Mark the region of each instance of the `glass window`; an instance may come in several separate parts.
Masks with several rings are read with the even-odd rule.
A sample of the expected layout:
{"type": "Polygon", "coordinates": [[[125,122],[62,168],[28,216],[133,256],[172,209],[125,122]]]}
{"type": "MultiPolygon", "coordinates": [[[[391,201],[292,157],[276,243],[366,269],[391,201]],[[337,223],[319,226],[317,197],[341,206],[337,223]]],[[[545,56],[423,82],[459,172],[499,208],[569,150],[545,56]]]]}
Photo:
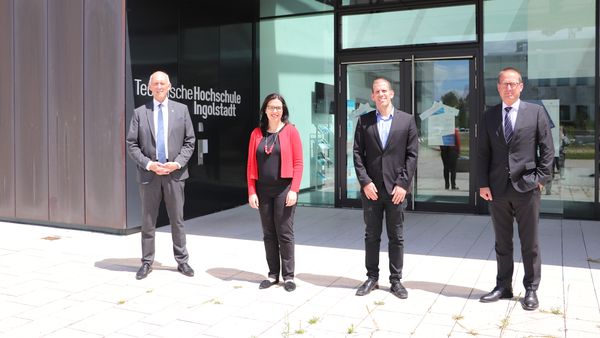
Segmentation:
{"type": "Polygon", "coordinates": [[[334,87],[334,15],[328,14],[301,16],[263,20],[259,25],[260,92],[261,100],[271,93],[279,93],[286,100],[290,113],[290,121],[299,130],[303,148],[304,168],[300,193],[297,200],[300,205],[334,206],[335,174],[335,164],[334,87]]]}
{"type": "Polygon", "coordinates": [[[268,17],[315,12],[334,10],[334,0],[284,0],[286,1],[278,0],[260,0],[260,18],[268,17]]]}
{"type": "Polygon", "coordinates": [[[595,47],[596,29],[595,25],[596,5],[595,0],[587,0],[552,2],[549,7],[547,0],[486,0],[484,4],[484,56],[486,109],[501,102],[496,86],[498,73],[506,67],[513,67],[519,70],[523,78],[524,88],[520,96],[522,100],[535,102],[545,107],[552,121],[555,152],[552,180],[548,182],[542,196],[541,213],[563,215],[567,218],[593,218],[595,156],[595,94],[595,47]]]}
{"type": "MultiPolygon", "coordinates": [[[[369,4],[373,4],[374,1],[372,0],[342,0],[342,6],[353,5],[369,4]]],[[[378,0],[380,1],[376,1],[376,3],[397,2],[398,2],[401,0],[378,0]]]]}
{"type": "MultiPolygon", "coordinates": [[[[393,2],[400,3],[403,5],[407,5],[416,4],[421,5],[427,2],[435,2],[439,3],[439,0],[342,0],[342,6],[355,5],[378,5],[384,3],[389,3],[393,2]]],[[[321,0],[316,0],[319,1],[321,0]]]]}
{"type": "Polygon", "coordinates": [[[372,47],[409,45],[476,41],[476,18],[475,5],[464,5],[462,6],[411,10],[349,15],[342,16],[342,49],[372,47]]]}

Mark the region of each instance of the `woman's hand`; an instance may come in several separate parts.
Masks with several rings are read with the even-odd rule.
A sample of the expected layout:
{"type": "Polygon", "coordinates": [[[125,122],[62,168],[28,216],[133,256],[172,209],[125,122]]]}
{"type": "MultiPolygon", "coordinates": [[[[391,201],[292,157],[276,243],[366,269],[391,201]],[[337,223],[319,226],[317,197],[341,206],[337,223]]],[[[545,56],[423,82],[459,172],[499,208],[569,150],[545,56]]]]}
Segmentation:
{"type": "Polygon", "coordinates": [[[257,209],[258,209],[259,203],[258,198],[256,194],[254,194],[249,196],[249,204],[252,208],[257,209]]]}
{"type": "Polygon", "coordinates": [[[297,193],[293,191],[290,190],[287,195],[286,200],[286,205],[287,207],[292,206],[297,203],[297,193]]]}

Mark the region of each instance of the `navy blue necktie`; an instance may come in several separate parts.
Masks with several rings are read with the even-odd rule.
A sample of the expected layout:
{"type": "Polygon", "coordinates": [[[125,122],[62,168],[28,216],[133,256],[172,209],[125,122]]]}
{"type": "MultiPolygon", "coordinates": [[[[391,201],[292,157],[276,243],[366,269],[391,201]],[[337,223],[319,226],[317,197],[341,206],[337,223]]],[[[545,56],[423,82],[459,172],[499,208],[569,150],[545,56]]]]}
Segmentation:
{"type": "Polygon", "coordinates": [[[162,108],[163,104],[159,104],[158,107],[159,108],[158,112],[157,143],[157,147],[158,161],[161,163],[166,163],[167,159],[165,150],[164,127],[162,108]]]}
{"type": "Polygon", "coordinates": [[[510,117],[510,112],[512,108],[513,107],[507,107],[505,108],[506,114],[504,122],[504,132],[507,144],[509,146],[512,140],[513,128],[512,123],[510,117]]]}

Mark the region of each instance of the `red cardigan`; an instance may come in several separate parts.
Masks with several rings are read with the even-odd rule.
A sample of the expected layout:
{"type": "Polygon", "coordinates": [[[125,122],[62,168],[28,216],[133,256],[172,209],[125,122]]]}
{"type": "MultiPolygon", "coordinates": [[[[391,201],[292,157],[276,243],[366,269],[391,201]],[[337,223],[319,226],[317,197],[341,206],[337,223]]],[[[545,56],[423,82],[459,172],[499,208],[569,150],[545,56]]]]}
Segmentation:
{"type": "MultiPolygon", "coordinates": [[[[291,191],[299,192],[303,169],[303,156],[301,140],[297,129],[292,125],[288,123],[279,133],[279,139],[281,151],[281,178],[292,178],[291,191]]],[[[256,181],[258,178],[258,171],[256,155],[257,148],[263,137],[260,127],[257,127],[251,134],[249,145],[247,170],[248,192],[249,196],[256,193],[256,181]]]]}

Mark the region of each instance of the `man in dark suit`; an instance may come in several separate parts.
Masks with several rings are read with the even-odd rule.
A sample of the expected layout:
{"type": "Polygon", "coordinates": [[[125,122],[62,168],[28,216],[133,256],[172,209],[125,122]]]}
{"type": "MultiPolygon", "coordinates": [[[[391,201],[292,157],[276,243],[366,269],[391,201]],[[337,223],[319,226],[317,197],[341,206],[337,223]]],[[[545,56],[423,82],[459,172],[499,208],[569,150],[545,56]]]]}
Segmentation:
{"type": "Polygon", "coordinates": [[[362,188],[361,195],[366,227],[365,242],[365,261],[368,279],[356,292],[356,296],[363,296],[378,288],[379,268],[379,257],[383,217],[385,212],[386,229],[389,241],[388,246],[391,293],[404,300],[409,295],[400,281],[402,277],[404,243],[403,232],[404,211],[407,205],[406,194],[412,192],[412,180],[417,165],[418,145],[417,128],[413,116],[394,108],[391,102],[394,93],[388,80],[380,78],[373,81],[371,98],[375,101],[377,110],[359,117],[355,133],[354,150],[354,163],[357,176],[362,188]]]}
{"type": "Polygon", "coordinates": [[[171,225],[174,255],[180,272],[187,276],[194,276],[194,271],[188,264],[188,255],[183,215],[185,179],[189,177],[187,164],[194,150],[195,136],[187,106],[167,99],[171,84],[167,74],[163,72],[155,72],[150,78],[149,86],[155,100],[135,109],[126,141],[128,153],[138,166],[137,178],[140,183],[140,191],[142,203],[142,266],[136,274],[136,279],[143,279],[151,272],[155,254],[155,232],[159,206],[163,196],[171,225]]]}
{"type": "Polygon", "coordinates": [[[536,292],[541,278],[541,262],[538,227],[540,210],[541,190],[549,178],[554,154],[554,148],[548,116],[543,107],[521,101],[520,96],[523,86],[521,74],[514,68],[506,68],[500,72],[497,87],[503,102],[485,111],[481,122],[478,161],[479,170],[478,177],[481,197],[489,201],[490,208],[495,234],[495,247],[497,263],[497,271],[496,286],[493,291],[481,297],[480,302],[494,302],[504,298],[512,298],[512,276],[514,268],[513,255],[513,223],[516,216],[521,247],[522,258],[525,274],[523,282],[526,291],[522,305],[525,310],[533,310],[540,307],[536,292]]]}

